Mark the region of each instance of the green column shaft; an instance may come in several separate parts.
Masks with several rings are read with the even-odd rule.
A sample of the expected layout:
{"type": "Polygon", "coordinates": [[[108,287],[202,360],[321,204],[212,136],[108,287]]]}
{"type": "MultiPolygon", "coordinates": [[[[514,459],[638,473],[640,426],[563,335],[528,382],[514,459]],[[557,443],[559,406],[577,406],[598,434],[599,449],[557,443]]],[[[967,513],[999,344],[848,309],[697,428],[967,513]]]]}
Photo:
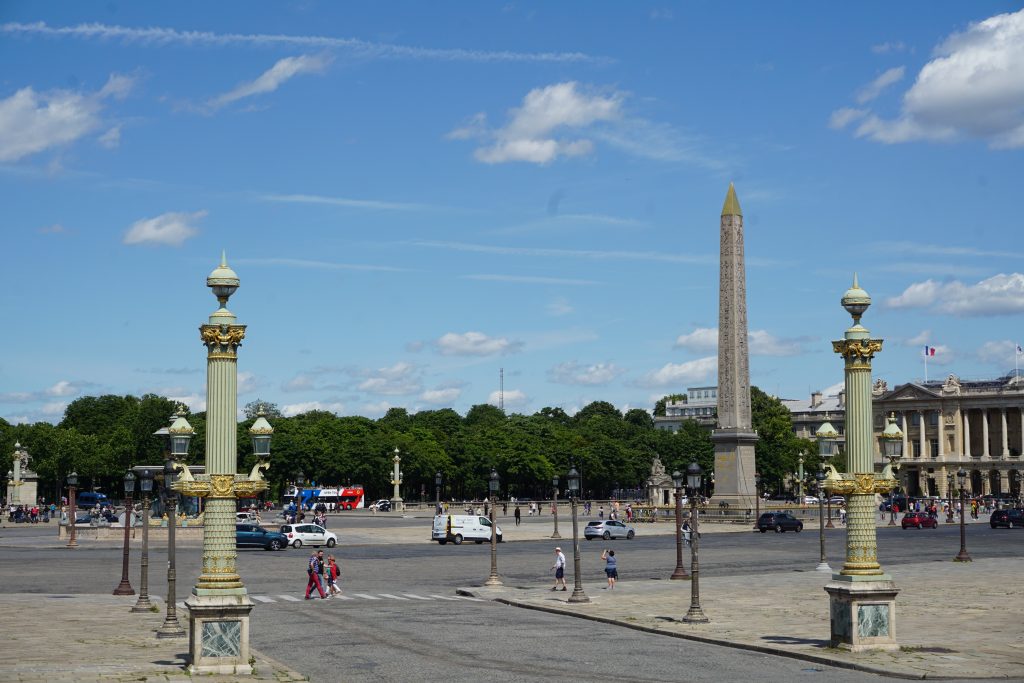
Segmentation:
{"type": "Polygon", "coordinates": [[[237,357],[219,355],[208,359],[208,394],[206,449],[206,470],[208,474],[235,474],[237,459],[237,431],[236,420],[237,398],[237,357]]]}
{"type": "MultiPolygon", "coordinates": [[[[846,427],[848,469],[854,476],[870,474],[873,482],[873,471],[871,373],[870,360],[853,354],[846,359],[845,380],[847,402],[846,427]]],[[[874,517],[875,503],[874,493],[854,493],[848,497],[846,560],[840,575],[879,575],[883,573],[877,561],[877,541],[874,517]]]]}

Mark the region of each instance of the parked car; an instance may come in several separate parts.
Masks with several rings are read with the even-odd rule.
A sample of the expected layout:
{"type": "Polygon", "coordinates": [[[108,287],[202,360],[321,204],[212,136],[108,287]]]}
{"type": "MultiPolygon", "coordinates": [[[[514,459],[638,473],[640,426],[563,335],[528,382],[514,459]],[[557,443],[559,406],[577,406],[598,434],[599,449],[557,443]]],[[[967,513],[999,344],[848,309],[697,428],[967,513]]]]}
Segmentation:
{"type": "Polygon", "coordinates": [[[811,495],[805,495],[803,498],[803,505],[818,505],[819,501],[818,497],[811,495]]]}
{"type": "Polygon", "coordinates": [[[846,500],[843,496],[833,495],[825,501],[832,505],[840,505],[845,504],[846,500]]]}
{"type": "Polygon", "coordinates": [[[260,547],[266,550],[282,550],[288,548],[288,538],[282,533],[268,530],[255,524],[236,524],[236,548],[251,547],[260,547]]]}
{"type": "Polygon", "coordinates": [[[390,500],[386,499],[381,499],[372,503],[367,507],[374,510],[382,512],[389,512],[392,508],[392,504],[390,500]]]}
{"type": "Polygon", "coordinates": [[[1012,508],[1010,509],[992,511],[990,518],[990,526],[994,529],[998,527],[1015,528],[1020,528],[1024,527],[1024,509],[1018,508],[1012,508]]]}
{"type": "Polygon", "coordinates": [[[920,512],[909,512],[904,515],[901,521],[901,525],[904,530],[909,527],[922,528],[937,528],[937,520],[926,513],[920,512]]]}
{"type": "Polygon", "coordinates": [[[763,534],[772,528],[776,533],[780,533],[790,530],[798,532],[802,531],[803,527],[803,523],[788,512],[767,512],[760,515],[757,524],[757,529],[763,534]]]}
{"type": "Polygon", "coordinates": [[[285,524],[280,527],[280,533],[286,536],[288,544],[295,548],[300,548],[303,544],[319,547],[325,544],[329,549],[337,544],[337,535],[316,524],[285,524]]]}
{"type": "Polygon", "coordinates": [[[613,538],[623,538],[630,540],[634,538],[635,534],[635,528],[617,520],[601,520],[589,522],[584,530],[584,535],[587,540],[592,540],[599,537],[607,540],[613,538]]]}

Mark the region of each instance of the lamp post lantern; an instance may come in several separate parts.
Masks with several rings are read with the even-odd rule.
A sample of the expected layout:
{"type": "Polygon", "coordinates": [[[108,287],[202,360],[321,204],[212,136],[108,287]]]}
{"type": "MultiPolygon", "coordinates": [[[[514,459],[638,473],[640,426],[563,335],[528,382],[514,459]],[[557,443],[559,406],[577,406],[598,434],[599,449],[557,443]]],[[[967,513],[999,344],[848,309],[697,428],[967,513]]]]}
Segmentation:
{"type": "Polygon", "coordinates": [[[135,593],[130,584],[128,575],[129,567],[129,535],[131,527],[131,518],[134,505],[132,497],[134,490],[136,477],[130,470],[124,478],[124,488],[126,496],[124,523],[124,530],[122,560],[122,574],[120,582],[113,592],[114,595],[134,595],[135,593]]]}
{"type": "Polygon", "coordinates": [[[140,587],[139,596],[131,612],[149,612],[152,606],[149,599],[148,590],[148,570],[149,566],[148,549],[148,534],[150,503],[150,497],[156,472],[152,468],[139,468],[138,480],[143,500],[143,525],[142,536],[143,544],[140,565],[140,587]]]}
{"type": "Polygon", "coordinates": [[[76,535],[76,521],[77,517],[76,498],[78,479],[78,474],[73,470],[67,477],[66,481],[68,486],[70,511],[69,522],[69,539],[66,547],[74,549],[78,547],[76,535]]]}
{"type": "MultiPolygon", "coordinates": [[[[838,452],[839,434],[831,424],[829,420],[828,414],[826,414],[826,420],[815,433],[818,442],[819,454],[823,464],[830,461],[838,452]]],[[[828,494],[827,509],[827,517],[826,528],[835,528],[832,521],[831,504],[831,492],[827,487],[827,481],[824,490],[828,494]]]]}
{"type": "Polygon", "coordinates": [[[831,573],[832,570],[827,561],[825,545],[825,526],[823,518],[824,508],[823,500],[826,494],[824,490],[824,486],[827,476],[823,466],[816,475],[817,486],[819,501],[819,534],[820,556],[816,571],[831,573]]]}
{"type": "Polygon", "coordinates": [[[697,504],[697,499],[700,489],[703,471],[699,464],[694,461],[687,467],[686,475],[691,505],[691,603],[688,611],[681,621],[687,623],[709,623],[709,619],[703,612],[700,604],[699,587],[699,562],[698,558],[699,536],[699,528],[697,504]]]}
{"type": "Polygon", "coordinates": [[[966,470],[962,467],[958,469],[956,476],[959,485],[960,521],[960,550],[956,557],[954,558],[956,562],[971,562],[972,560],[966,549],[966,528],[965,521],[966,513],[965,496],[966,492],[965,490],[967,475],[966,470]]]}
{"type": "MultiPolygon", "coordinates": [[[[896,424],[895,415],[891,413],[887,420],[887,424],[881,435],[882,454],[888,459],[894,477],[896,477],[899,461],[902,456],[903,444],[903,433],[896,424]]],[[[896,526],[895,520],[896,514],[890,505],[890,515],[889,526],[896,526]]]]}
{"type": "Polygon", "coordinates": [[[683,562],[682,525],[682,489],[684,482],[684,476],[676,469],[672,475],[674,487],[675,507],[676,567],[669,579],[684,580],[690,578],[686,570],[683,562]]]}
{"type": "Polygon", "coordinates": [[[573,536],[574,586],[573,592],[568,599],[568,603],[586,603],[590,601],[582,586],[580,552],[578,532],[577,511],[578,500],[580,493],[580,475],[575,466],[571,466],[567,476],[567,485],[570,498],[572,519],[573,536]]]}
{"type": "Polygon", "coordinates": [[[897,484],[889,463],[880,474],[875,474],[871,382],[871,362],[875,354],[882,350],[883,340],[871,338],[870,332],[860,322],[872,299],[859,285],[855,274],[852,287],[844,293],[841,303],[854,322],[845,332],[843,339],[832,342],[833,350],[843,357],[846,401],[846,466],[849,472],[841,473],[831,464],[826,465],[828,473],[824,488],[844,496],[848,502],[846,552],[843,567],[824,588],[830,598],[830,645],[856,652],[875,649],[894,650],[900,647],[895,640],[896,596],[899,590],[878,563],[874,495],[891,491],[897,484]]]}
{"type": "Polygon", "coordinates": [[[501,580],[498,575],[497,566],[497,528],[495,522],[495,511],[500,481],[498,473],[495,468],[492,468],[488,481],[490,502],[490,525],[491,529],[490,546],[490,551],[491,563],[489,576],[484,585],[491,587],[499,587],[503,585],[501,580]]]}
{"type": "Polygon", "coordinates": [[[553,502],[552,506],[554,529],[551,539],[561,539],[558,526],[558,496],[559,478],[556,474],[552,479],[553,493],[553,502]]]}
{"type": "Polygon", "coordinates": [[[168,521],[168,558],[167,579],[168,591],[165,620],[156,633],[157,638],[175,638],[184,637],[185,631],[178,621],[176,613],[176,564],[175,531],[177,520],[177,492],[173,490],[173,485],[177,477],[178,461],[184,462],[188,455],[188,445],[194,431],[185,418],[184,406],[180,406],[168,431],[170,442],[170,454],[164,465],[164,485],[165,505],[168,521]]]}

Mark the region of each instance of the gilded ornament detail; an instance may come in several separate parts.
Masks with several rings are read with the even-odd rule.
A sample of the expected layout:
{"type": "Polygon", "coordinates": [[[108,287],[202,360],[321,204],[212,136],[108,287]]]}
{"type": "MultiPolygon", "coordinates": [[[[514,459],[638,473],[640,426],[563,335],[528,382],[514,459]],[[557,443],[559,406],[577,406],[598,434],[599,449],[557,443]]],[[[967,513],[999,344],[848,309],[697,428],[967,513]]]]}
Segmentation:
{"type": "Polygon", "coordinates": [[[833,348],[835,352],[841,355],[848,360],[870,360],[876,352],[882,351],[882,340],[878,339],[854,339],[848,340],[833,341],[833,348]]]}

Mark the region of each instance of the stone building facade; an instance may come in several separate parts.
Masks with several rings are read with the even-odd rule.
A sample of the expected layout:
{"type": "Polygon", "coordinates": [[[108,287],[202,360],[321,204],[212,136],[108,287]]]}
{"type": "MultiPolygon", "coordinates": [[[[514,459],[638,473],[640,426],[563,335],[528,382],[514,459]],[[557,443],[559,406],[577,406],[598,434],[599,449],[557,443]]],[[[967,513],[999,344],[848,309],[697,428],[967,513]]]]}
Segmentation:
{"type": "Polygon", "coordinates": [[[899,473],[901,484],[910,496],[948,496],[949,476],[962,467],[968,472],[967,490],[974,495],[999,494],[1020,497],[1024,461],[1024,379],[1013,375],[993,380],[965,381],[951,374],[943,381],[903,384],[890,391],[883,380],[876,381],[873,390],[873,415],[875,436],[876,462],[883,462],[878,437],[885,426],[885,416],[893,412],[904,437],[903,456],[899,473]]]}
{"type": "Polygon", "coordinates": [[[665,416],[654,416],[655,427],[662,430],[677,432],[681,427],[684,420],[695,420],[704,427],[713,428],[717,421],[717,407],[718,391],[717,386],[688,387],[685,401],[671,401],[666,403],[665,410],[665,416]]]}

